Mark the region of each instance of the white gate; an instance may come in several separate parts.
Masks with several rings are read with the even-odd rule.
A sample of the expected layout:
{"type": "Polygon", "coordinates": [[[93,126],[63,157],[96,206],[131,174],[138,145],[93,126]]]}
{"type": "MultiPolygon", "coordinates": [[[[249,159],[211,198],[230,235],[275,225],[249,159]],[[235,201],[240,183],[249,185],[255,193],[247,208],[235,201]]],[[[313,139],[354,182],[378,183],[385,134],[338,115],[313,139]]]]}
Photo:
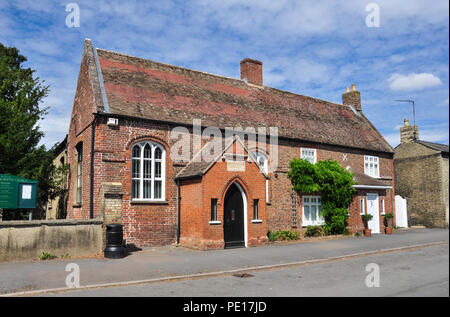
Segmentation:
{"type": "Polygon", "coordinates": [[[407,211],[407,200],[403,198],[399,195],[395,195],[395,207],[396,213],[395,211],[396,226],[398,227],[402,227],[407,228],[408,226],[407,211]]]}

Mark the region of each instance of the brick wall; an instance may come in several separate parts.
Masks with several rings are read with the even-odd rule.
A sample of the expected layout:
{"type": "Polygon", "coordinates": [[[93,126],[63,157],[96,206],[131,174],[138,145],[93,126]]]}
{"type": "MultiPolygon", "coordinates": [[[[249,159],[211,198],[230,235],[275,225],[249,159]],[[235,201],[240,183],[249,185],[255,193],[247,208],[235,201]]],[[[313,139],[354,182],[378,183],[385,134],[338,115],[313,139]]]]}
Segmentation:
{"type": "Polygon", "coordinates": [[[96,112],[94,92],[92,84],[92,67],[93,60],[92,51],[85,47],[81,63],[76,92],[74,100],[68,137],[67,155],[70,166],[68,186],[68,203],[67,217],[74,219],[88,219],[90,215],[89,203],[90,199],[90,178],[88,177],[91,167],[91,124],[94,118],[93,113],[96,112]],[[77,165],[77,153],[76,146],[82,144],[83,157],[82,168],[82,204],[76,204],[76,187],[77,165]]]}
{"type": "MultiPolygon", "coordinates": [[[[172,161],[170,157],[171,146],[179,140],[170,140],[169,135],[172,125],[143,120],[120,117],[118,127],[106,126],[107,116],[102,115],[97,118],[95,130],[93,212],[95,217],[101,216],[101,191],[102,184],[110,182],[122,184],[122,222],[126,241],[141,246],[172,244],[176,241],[177,220],[177,188],[174,178],[176,174],[185,164],[172,161]],[[136,203],[131,201],[131,148],[134,143],[145,140],[151,140],[164,146],[166,150],[166,194],[165,201],[160,203],[136,203]]],[[[258,189],[251,189],[257,193],[260,200],[260,214],[266,217],[262,224],[249,224],[249,245],[263,243],[268,230],[294,229],[302,231],[301,196],[297,201],[298,206],[297,213],[293,218],[291,183],[287,176],[289,162],[293,157],[300,157],[300,147],[312,147],[318,150],[318,160],[335,159],[344,167],[350,166],[356,171],[363,172],[364,154],[380,156],[381,177],[392,178],[393,164],[389,154],[381,154],[322,145],[314,145],[279,138],[279,163],[276,172],[269,174],[269,190],[270,204],[265,204],[265,180],[258,182],[258,189]],[[253,227],[260,228],[253,232],[253,227]]],[[[212,193],[201,194],[204,189],[213,190],[222,190],[229,179],[229,175],[219,177],[213,173],[210,180],[208,174],[204,179],[205,185],[191,184],[183,188],[182,196],[201,195],[202,203],[201,208],[193,204],[195,200],[189,204],[182,198],[182,217],[186,214],[184,210],[193,211],[202,209],[205,217],[210,217],[210,201],[212,193]]],[[[83,162],[83,202],[81,207],[74,207],[69,202],[69,218],[87,218],[89,215],[90,127],[77,136],[82,136],[85,158],[83,162]]],[[[209,238],[200,243],[207,249],[218,243],[219,226],[181,226],[181,235],[195,238],[195,234],[203,234],[209,238]]],[[[350,225],[355,231],[362,228],[358,211],[350,225]]],[[[254,182],[251,177],[264,177],[258,172],[253,176],[242,176],[248,186],[253,186],[254,182]]],[[[386,206],[393,206],[392,191],[387,190],[386,206]]],[[[73,143],[69,143],[71,159],[76,159],[73,143]]],[[[192,218],[181,218],[181,222],[188,223],[192,218]]],[[[72,163],[71,177],[77,174],[72,163]]],[[[250,171],[256,167],[253,163],[246,171],[250,171]]],[[[255,198],[249,194],[249,205],[255,198]]],[[[74,191],[70,190],[71,200],[74,196],[74,191]]],[[[72,133],[69,139],[76,141],[72,133]]],[[[270,147],[266,146],[267,151],[270,156],[270,147]]],[[[252,207],[248,208],[250,217],[252,207]]],[[[359,210],[358,206],[350,209],[359,210]]],[[[183,243],[188,244],[187,238],[183,243]]],[[[223,231],[221,238],[223,244],[223,231]]],[[[202,140],[203,144],[208,140],[202,140]]]]}
{"type": "MultiPolygon", "coordinates": [[[[268,207],[268,221],[270,230],[297,230],[303,232],[302,225],[302,195],[298,196],[297,226],[293,226],[292,215],[292,202],[291,191],[292,185],[287,175],[289,168],[289,162],[293,157],[300,158],[300,147],[315,148],[317,151],[317,160],[335,160],[344,168],[350,166],[354,172],[364,173],[364,155],[371,155],[379,157],[380,171],[380,177],[393,186],[394,186],[393,171],[393,160],[391,154],[342,148],[333,146],[321,145],[313,145],[306,143],[280,140],[279,145],[279,165],[276,173],[271,175],[271,179],[272,205],[268,207]]],[[[362,231],[364,227],[359,212],[359,198],[366,195],[367,191],[359,190],[357,195],[350,206],[349,229],[351,232],[362,231]]],[[[393,189],[381,190],[372,190],[368,191],[378,193],[380,201],[384,198],[386,211],[395,213],[394,199],[395,195],[393,189]]],[[[382,233],[384,229],[383,218],[380,214],[380,220],[381,224],[380,229],[382,233]]]]}
{"type": "Polygon", "coordinates": [[[248,246],[260,245],[267,242],[267,236],[268,226],[266,214],[265,187],[265,178],[255,163],[245,160],[245,171],[237,172],[227,170],[227,161],[221,160],[214,164],[202,179],[187,180],[182,182],[181,189],[181,244],[188,246],[202,249],[219,248],[224,248],[224,199],[228,189],[235,181],[244,189],[247,201],[247,221],[248,241],[248,246]],[[221,224],[210,224],[211,216],[211,199],[217,199],[217,220],[221,224]],[[259,199],[259,215],[258,219],[263,221],[256,223],[252,222],[253,216],[253,203],[254,199],[259,199]]]}

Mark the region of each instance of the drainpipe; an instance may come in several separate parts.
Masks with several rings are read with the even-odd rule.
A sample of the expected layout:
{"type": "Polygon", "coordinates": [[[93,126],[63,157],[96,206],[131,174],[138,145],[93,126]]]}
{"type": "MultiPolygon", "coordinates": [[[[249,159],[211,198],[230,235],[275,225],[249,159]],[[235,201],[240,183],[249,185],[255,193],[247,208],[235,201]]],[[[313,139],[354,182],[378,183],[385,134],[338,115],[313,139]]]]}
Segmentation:
{"type": "Polygon", "coordinates": [[[178,203],[177,210],[178,208],[177,227],[177,244],[181,243],[180,242],[180,208],[181,204],[180,189],[180,182],[177,178],[176,183],[177,181],[177,197],[178,203]]]}
{"type": "Polygon", "coordinates": [[[95,133],[95,125],[97,116],[94,112],[94,118],[91,125],[91,152],[90,159],[91,157],[90,168],[90,218],[93,219],[94,217],[94,207],[93,209],[94,203],[94,194],[93,196],[94,188],[94,163],[95,133]]]}

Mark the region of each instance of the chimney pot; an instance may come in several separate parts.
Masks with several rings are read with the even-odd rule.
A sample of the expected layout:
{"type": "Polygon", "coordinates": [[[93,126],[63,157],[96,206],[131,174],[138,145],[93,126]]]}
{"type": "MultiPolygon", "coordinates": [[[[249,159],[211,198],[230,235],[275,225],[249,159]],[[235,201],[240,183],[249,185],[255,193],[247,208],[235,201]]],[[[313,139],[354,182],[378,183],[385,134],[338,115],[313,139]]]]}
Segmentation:
{"type": "Polygon", "coordinates": [[[360,92],[356,90],[356,85],[352,83],[352,90],[351,92],[349,87],[346,88],[346,92],[342,95],[342,101],[344,105],[352,105],[357,111],[362,112],[361,101],[360,92]]]}
{"type": "Polygon", "coordinates": [[[241,77],[242,81],[246,79],[249,83],[262,86],[263,82],[262,66],[262,62],[260,61],[248,58],[244,58],[240,63],[241,77]]]}
{"type": "Polygon", "coordinates": [[[350,88],[348,87],[346,87],[346,92],[350,92],[350,88]]]}
{"type": "Polygon", "coordinates": [[[413,125],[409,125],[409,121],[408,119],[404,119],[404,126],[400,128],[400,132],[401,142],[402,144],[407,143],[411,143],[418,139],[419,138],[419,134],[418,127],[413,125]]]}

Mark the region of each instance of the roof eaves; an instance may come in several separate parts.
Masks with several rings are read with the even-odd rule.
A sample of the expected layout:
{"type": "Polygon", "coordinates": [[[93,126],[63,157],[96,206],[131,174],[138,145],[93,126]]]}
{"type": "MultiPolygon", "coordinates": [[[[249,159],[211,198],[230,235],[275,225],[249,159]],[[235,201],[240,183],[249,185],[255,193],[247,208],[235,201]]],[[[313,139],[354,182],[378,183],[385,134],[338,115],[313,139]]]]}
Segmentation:
{"type": "Polygon", "coordinates": [[[386,140],[378,130],[365,115],[361,112],[361,116],[369,125],[375,132],[379,137],[385,144],[389,150],[390,151],[385,151],[388,153],[394,153],[394,149],[392,147],[386,140]]]}
{"type": "Polygon", "coordinates": [[[415,142],[432,149],[438,151],[446,153],[449,153],[449,148],[447,145],[443,144],[436,143],[425,141],[420,140],[416,140],[415,142]]]}
{"type": "Polygon", "coordinates": [[[180,180],[192,178],[201,177],[207,173],[210,169],[224,154],[233,144],[235,141],[239,142],[243,149],[247,152],[249,156],[256,165],[265,178],[268,178],[268,175],[264,172],[259,164],[256,164],[256,159],[253,155],[247,148],[240,138],[239,136],[235,135],[231,141],[225,147],[207,166],[200,171],[195,174],[191,175],[183,176],[183,173],[193,164],[196,157],[202,153],[205,148],[209,145],[209,143],[203,146],[201,150],[195,154],[191,161],[175,176],[175,179],[180,179],[180,180]]]}
{"type": "MultiPolygon", "coordinates": [[[[330,143],[311,140],[307,139],[283,135],[278,135],[278,139],[289,140],[295,140],[309,143],[310,144],[315,144],[328,146],[341,147],[348,149],[358,150],[363,151],[368,151],[380,153],[387,153],[392,154],[395,152],[385,150],[369,148],[365,148],[361,147],[342,144],[336,143],[330,143]]],[[[130,115],[117,113],[112,113],[115,117],[133,120],[138,120],[150,122],[157,122],[167,124],[176,125],[180,125],[189,128],[194,125],[191,123],[187,123],[179,122],[168,120],[163,120],[151,118],[142,117],[130,115]]],[[[108,116],[110,114],[102,113],[96,113],[96,115],[104,116],[108,116]]],[[[227,128],[218,128],[223,131],[227,128]]],[[[207,127],[202,125],[201,127],[203,128],[207,127]]]]}

